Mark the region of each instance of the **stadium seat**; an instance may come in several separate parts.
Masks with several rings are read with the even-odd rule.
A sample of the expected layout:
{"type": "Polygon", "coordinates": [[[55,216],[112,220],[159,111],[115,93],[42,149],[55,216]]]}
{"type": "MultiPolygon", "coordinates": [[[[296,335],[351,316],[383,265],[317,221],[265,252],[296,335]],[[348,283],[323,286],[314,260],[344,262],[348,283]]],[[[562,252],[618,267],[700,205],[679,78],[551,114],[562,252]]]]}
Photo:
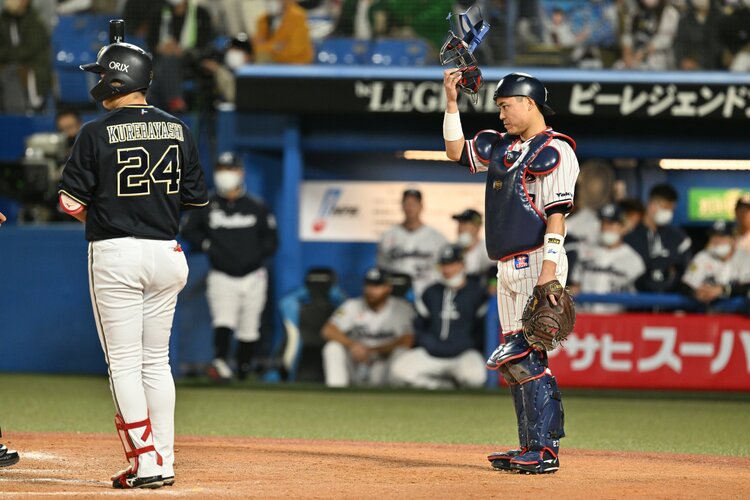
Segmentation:
{"type": "Polygon", "coordinates": [[[53,62],[53,70],[57,79],[57,101],[68,104],[85,103],[92,102],[88,92],[95,82],[97,76],[79,70],[79,65],[95,61],[100,48],[108,43],[108,30],[110,15],[77,15],[60,16],[58,22],[52,33],[51,42],[53,62]]]}
{"type": "Polygon", "coordinates": [[[316,57],[316,62],[320,64],[339,65],[359,65],[368,63],[369,43],[365,41],[347,38],[329,38],[321,41],[317,44],[316,57]]]}
{"type": "Polygon", "coordinates": [[[345,294],[336,283],[336,273],[331,268],[311,268],[306,274],[305,285],[282,298],[279,304],[279,308],[284,328],[284,339],[274,339],[271,358],[280,358],[279,368],[270,370],[263,377],[266,382],[274,382],[283,379],[287,381],[323,382],[322,349],[325,342],[320,333],[323,326],[335,310],[345,300],[345,294]]]}
{"type": "Polygon", "coordinates": [[[405,40],[395,39],[384,39],[373,42],[369,58],[369,64],[388,66],[422,66],[427,63],[429,48],[428,44],[422,40],[416,39],[405,40]]]}

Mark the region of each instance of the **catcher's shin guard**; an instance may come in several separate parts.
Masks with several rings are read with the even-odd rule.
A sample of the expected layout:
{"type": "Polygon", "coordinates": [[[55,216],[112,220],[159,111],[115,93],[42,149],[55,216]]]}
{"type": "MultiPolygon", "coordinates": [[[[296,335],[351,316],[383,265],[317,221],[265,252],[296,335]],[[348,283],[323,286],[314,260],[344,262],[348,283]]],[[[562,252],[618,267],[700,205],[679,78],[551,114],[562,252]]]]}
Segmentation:
{"type": "Polygon", "coordinates": [[[530,379],[521,386],[523,394],[524,407],[527,424],[527,435],[528,451],[511,459],[510,463],[512,468],[526,473],[541,473],[554,472],[559,469],[558,453],[559,449],[559,440],[565,436],[564,429],[564,412],[561,399],[561,395],[555,379],[547,369],[541,378],[530,379]]]}
{"type": "Polygon", "coordinates": [[[509,379],[509,373],[501,366],[501,370],[506,380],[510,384],[510,389],[513,399],[517,419],[519,442],[519,449],[511,450],[503,452],[495,452],[488,455],[488,459],[494,469],[501,470],[511,470],[510,461],[515,457],[523,453],[527,450],[527,425],[524,408],[522,386],[509,379]]]}
{"type": "Polygon", "coordinates": [[[116,413],[115,418],[115,423],[127,460],[131,463],[128,468],[112,476],[113,483],[113,487],[117,489],[142,488],[157,488],[163,486],[163,481],[161,475],[150,476],[146,477],[138,477],[139,461],[139,456],[145,453],[154,452],[156,458],[156,462],[160,467],[162,464],[162,458],[155,448],[153,444],[140,447],[136,446],[130,434],[130,431],[141,428],[145,428],[143,434],[138,436],[139,440],[145,442],[151,437],[152,431],[150,417],[138,422],[126,423],[120,415],[116,413]]]}

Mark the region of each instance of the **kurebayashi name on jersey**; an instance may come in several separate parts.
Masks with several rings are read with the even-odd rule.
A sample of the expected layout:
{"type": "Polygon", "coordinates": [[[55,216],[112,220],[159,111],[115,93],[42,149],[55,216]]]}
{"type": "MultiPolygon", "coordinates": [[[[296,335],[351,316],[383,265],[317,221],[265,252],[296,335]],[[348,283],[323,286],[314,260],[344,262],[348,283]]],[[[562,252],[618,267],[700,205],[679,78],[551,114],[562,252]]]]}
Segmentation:
{"type": "Polygon", "coordinates": [[[170,139],[184,142],[183,126],[179,123],[163,121],[136,122],[117,124],[107,126],[108,140],[109,144],[139,140],[159,140],[170,139]]]}

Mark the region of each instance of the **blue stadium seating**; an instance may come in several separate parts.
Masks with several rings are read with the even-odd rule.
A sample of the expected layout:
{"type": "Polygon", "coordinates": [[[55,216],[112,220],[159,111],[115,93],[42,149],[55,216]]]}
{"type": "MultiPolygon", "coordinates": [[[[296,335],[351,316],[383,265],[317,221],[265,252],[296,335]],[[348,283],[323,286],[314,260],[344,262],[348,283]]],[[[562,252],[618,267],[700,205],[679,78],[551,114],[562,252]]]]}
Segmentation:
{"type": "Polygon", "coordinates": [[[339,65],[350,65],[367,64],[370,50],[370,44],[366,41],[347,38],[330,38],[322,40],[318,43],[316,53],[316,62],[320,64],[339,65]]]}
{"type": "Polygon", "coordinates": [[[370,53],[368,63],[383,66],[422,66],[426,64],[428,56],[429,48],[428,44],[422,40],[416,39],[405,40],[393,39],[384,39],[373,42],[370,53]]]}

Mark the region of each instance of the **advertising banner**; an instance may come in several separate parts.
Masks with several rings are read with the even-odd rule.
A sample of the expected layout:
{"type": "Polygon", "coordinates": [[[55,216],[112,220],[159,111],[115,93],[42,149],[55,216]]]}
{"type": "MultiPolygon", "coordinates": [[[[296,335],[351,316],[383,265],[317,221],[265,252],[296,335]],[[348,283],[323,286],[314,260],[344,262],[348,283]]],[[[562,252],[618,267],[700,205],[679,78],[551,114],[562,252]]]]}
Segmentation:
{"type": "Polygon", "coordinates": [[[722,390],[745,391],[750,390],[750,318],[737,315],[664,315],[642,314],[600,315],[579,314],[574,332],[561,347],[550,353],[549,366],[562,387],[657,389],[722,390]]]}

